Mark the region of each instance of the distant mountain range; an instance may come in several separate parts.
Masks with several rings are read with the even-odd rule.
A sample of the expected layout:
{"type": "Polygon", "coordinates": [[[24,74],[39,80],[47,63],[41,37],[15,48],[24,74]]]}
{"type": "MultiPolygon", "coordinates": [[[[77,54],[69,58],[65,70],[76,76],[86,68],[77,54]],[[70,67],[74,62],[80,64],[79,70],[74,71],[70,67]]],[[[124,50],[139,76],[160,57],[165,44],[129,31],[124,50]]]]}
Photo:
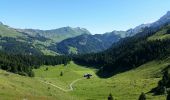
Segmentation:
{"type": "Polygon", "coordinates": [[[147,28],[151,29],[150,30],[150,31],[154,31],[158,30],[166,24],[170,24],[170,13],[168,10],[167,14],[166,14],[157,21],[152,23],[146,24],[142,24],[138,26],[133,29],[130,29],[126,31],[114,31],[102,34],[98,34],[92,35],[87,29],[78,27],[76,28],[68,27],[64,27],[56,29],[49,30],[29,29],[18,29],[12,28],[0,22],[0,50],[11,53],[33,54],[57,55],[60,54],[82,54],[86,53],[99,52],[107,49],[111,47],[113,43],[115,43],[124,38],[133,36],[139,33],[143,34],[143,31],[147,28]]]}
{"type": "Polygon", "coordinates": [[[166,24],[168,24],[170,21],[170,11],[167,12],[167,13],[158,20],[155,22],[146,24],[142,24],[138,26],[133,29],[130,29],[126,31],[124,36],[126,37],[133,36],[138,33],[142,32],[144,28],[147,28],[145,27],[155,29],[159,29],[166,24]]]}
{"type": "Polygon", "coordinates": [[[104,77],[109,77],[119,73],[134,69],[150,61],[158,61],[160,60],[169,58],[170,54],[170,23],[167,19],[166,23],[165,21],[160,21],[156,22],[149,27],[147,28],[143,28],[143,30],[133,36],[125,38],[119,40],[119,42],[115,43],[108,49],[104,51],[97,53],[93,53],[76,56],[74,59],[78,64],[83,65],[93,66],[101,70],[98,73],[99,76],[104,77]],[[155,24],[155,23],[159,23],[160,24],[155,24]]]}
{"type": "Polygon", "coordinates": [[[99,52],[107,49],[115,42],[120,41],[118,40],[122,37],[121,36],[116,34],[113,32],[109,33],[101,34],[90,35],[92,34],[86,34],[78,36],[73,38],[69,38],[64,40],[59,43],[57,43],[54,45],[53,45],[50,47],[51,49],[52,50],[62,54],[82,54],[86,53],[99,52]]]}
{"type": "Polygon", "coordinates": [[[81,28],[79,27],[75,28],[67,27],[63,27],[58,29],[48,30],[28,29],[15,29],[1,23],[0,26],[0,48],[1,50],[9,53],[24,54],[35,54],[55,55],[62,54],[76,54],[85,53],[98,52],[104,50],[108,48],[112,45],[112,43],[116,42],[121,38],[120,35],[116,34],[113,32],[109,33],[92,35],[87,29],[81,28]]]}
{"type": "Polygon", "coordinates": [[[40,36],[51,39],[52,40],[55,42],[59,42],[65,39],[78,36],[84,34],[91,34],[87,29],[78,27],[76,28],[67,27],[63,27],[61,28],[49,30],[45,30],[31,29],[17,29],[17,31],[27,33],[28,35],[35,36],[40,36]]]}

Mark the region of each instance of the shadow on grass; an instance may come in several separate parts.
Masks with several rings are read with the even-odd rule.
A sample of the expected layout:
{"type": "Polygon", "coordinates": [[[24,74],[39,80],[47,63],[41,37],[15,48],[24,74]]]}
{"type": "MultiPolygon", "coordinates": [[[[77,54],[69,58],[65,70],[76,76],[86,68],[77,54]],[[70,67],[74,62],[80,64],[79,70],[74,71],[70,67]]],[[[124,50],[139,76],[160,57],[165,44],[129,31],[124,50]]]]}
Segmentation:
{"type": "Polygon", "coordinates": [[[74,61],[77,65],[84,66],[85,67],[98,69],[98,71],[96,73],[97,76],[101,78],[109,78],[117,74],[125,72],[131,70],[129,69],[123,69],[115,68],[115,70],[109,70],[108,72],[108,69],[104,69],[104,67],[93,64],[94,65],[83,63],[79,63],[75,61],[74,61]]]}

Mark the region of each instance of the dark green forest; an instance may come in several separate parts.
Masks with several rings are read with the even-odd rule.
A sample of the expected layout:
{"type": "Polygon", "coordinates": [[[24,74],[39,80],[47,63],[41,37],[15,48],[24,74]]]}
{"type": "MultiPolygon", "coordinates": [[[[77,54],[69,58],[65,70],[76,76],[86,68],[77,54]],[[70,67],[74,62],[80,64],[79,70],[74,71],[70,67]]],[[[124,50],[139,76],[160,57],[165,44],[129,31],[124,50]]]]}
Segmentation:
{"type": "MultiPolygon", "coordinates": [[[[102,77],[109,77],[114,75],[115,74],[129,70],[137,67],[147,62],[152,60],[159,59],[167,57],[170,53],[170,41],[169,39],[165,39],[161,40],[162,39],[151,40],[153,41],[148,40],[148,37],[152,36],[158,31],[156,31],[153,29],[149,28],[145,28],[143,32],[136,35],[135,36],[123,39],[117,43],[113,44],[112,48],[100,53],[97,53],[87,54],[79,56],[75,56],[74,59],[76,62],[76,63],[84,65],[93,66],[99,69],[100,69],[97,74],[102,77]]],[[[166,34],[169,34],[167,30],[166,34]]],[[[161,28],[164,29],[164,28],[165,27],[161,28]]]]}
{"type": "Polygon", "coordinates": [[[168,94],[169,93],[170,85],[170,65],[168,65],[162,72],[163,75],[162,78],[158,83],[157,87],[156,87],[149,92],[153,92],[155,95],[159,95],[168,94]]]}
{"type": "Polygon", "coordinates": [[[4,70],[8,70],[7,71],[22,75],[27,76],[33,77],[34,75],[33,71],[31,70],[34,68],[38,68],[42,65],[50,65],[67,64],[71,59],[69,57],[65,56],[47,56],[39,55],[41,56],[25,55],[15,55],[9,54],[2,52],[0,52],[0,68],[4,70]]]}

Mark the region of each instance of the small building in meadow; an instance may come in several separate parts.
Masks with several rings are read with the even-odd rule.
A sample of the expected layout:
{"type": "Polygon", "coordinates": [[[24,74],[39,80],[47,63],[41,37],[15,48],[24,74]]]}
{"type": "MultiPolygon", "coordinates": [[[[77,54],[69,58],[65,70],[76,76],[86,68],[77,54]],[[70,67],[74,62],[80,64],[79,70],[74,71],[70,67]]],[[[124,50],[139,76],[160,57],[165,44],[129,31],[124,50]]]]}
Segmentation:
{"type": "Polygon", "coordinates": [[[86,77],[87,79],[91,79],[89,78],[93,76],[92,75],[88,73],[83,75],[85,76],[83,77],[86,77]]]}

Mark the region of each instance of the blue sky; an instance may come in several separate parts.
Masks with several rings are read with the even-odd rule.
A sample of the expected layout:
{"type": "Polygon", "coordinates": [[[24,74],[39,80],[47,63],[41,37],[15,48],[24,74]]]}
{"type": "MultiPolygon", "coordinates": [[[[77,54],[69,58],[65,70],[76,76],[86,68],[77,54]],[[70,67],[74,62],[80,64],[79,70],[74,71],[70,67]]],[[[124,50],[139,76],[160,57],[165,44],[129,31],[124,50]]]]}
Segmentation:
{"type": "Polygon", "coordinates": [[[95,33],[102,33],[111,31],[116,30],[126,30],[130,28],[132,28],[140,24],[156,21],[158,19],[163,15],[169,10],[170,10],[170,0],[0,0],[0,21],[12,27],[19,28],[24,28],[47,29],[53,29],[66,26],[77,27],[82,27],[87,29],[94,34],[95,33]]]}

